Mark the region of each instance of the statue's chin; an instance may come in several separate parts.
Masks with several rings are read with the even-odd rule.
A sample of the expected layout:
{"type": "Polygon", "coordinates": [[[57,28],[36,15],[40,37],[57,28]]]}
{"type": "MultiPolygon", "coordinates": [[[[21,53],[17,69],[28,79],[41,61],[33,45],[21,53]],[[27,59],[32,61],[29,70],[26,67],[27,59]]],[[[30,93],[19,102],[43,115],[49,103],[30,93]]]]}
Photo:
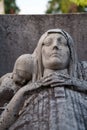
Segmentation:
{"type": "Polygon", "coordinates": [[[55,62],[52,63],[52,61],[49,66],[45,67],[53,70],[60,70],[68,68],[67,67],[67,65],[57,61],[55,62]]]}
{"type": "Polygon", "coordinates": [[[43,60],[46,62],[42,62],[45,64],[43,64],[44,68],[48,69],[57,70],[62,70],[67,68],[68,63],[68,59],[66,59],[55,57],[53,57],[48,60],[43,60]]]}

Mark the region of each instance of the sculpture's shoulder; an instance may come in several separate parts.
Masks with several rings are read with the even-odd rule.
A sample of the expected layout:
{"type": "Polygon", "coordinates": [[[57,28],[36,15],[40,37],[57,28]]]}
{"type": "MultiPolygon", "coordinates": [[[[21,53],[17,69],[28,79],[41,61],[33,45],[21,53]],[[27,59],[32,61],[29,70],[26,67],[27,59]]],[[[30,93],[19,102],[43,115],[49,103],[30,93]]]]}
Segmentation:
{"type": "Polygon", "coordinates": [[[18,86],[13,80],[12,74],[13,75],[12,73],[8,73],[6,74],[0,78],[0,94],[3,93],[7,92],[8,90],[9,92],[12,91],[14,93],[16,93],[20,87],[21,86],[18,86]]]}
{"type": "Polygon", "coordinates": [[[8,73],[4,75],[0,78],[0,85],[1,85],[3,81],[7,79],[11,79],[12,75],[12,73],[8,73]]]}
{"type": "Polygon", "coordinates": [[[81,62],[82,70],[82,74],[85,80],[87,80],[87,61],[81,61],[80,64],[81,62]]]}
{"type": "Polygon", "coordinates": [[[0,115],[2,112],[5,108],[5,107],[11,99],[13,97],[14,93],[14,91],[12,89],[13,85],[12,80],[11,76],[12,78],[12,73],[8,73],[6,74],[0,78],[0,115]]]}
{"type": "Polygon", "coordinates": [[[6,91],[8,88],[8,90],[12,88],[13,84],[13,79],[10,77],[12,77],[12,73],[8,73],[6,74],[0,78],[0,94],[3,90],[3,93],[5,89],[6,91]]]}
{"type": "Polygon", "coordinates": [[[82,64],[84,69],[87,70],[87,61],[81,61],[81,65],[82,64]]]}

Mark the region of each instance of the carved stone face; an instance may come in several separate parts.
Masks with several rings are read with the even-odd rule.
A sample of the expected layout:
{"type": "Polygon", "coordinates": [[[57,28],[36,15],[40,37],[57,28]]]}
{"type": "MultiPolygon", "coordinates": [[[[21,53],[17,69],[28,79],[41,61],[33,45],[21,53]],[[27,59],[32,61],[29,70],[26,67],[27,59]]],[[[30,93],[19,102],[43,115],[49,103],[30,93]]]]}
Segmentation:
{"type": "Polygon", "coordinates": [[[23,85],[28,81],[30,81],[32,76],[31,77],[31,73],[21,70],[16,70],[16,73],[13,74],[13,81],[21,85],[23,85]]]}
{"type": "Polygon", "coordinates": [[[53,34],[48,34],[48,35],[43,42],[42,49],[42,63],[44,68],[47,69],[52,69],[54,70],[63,69],[67,68],[69,61],[70,55],[70,51],[67,44],[67,41],[63,35],[58,33],[51,33],[53,34]]]}
{"type": "Polygon", "coordinates": [[[28,81],[32,80],[32,78],[34,67],[34,59],[31,54],[23,54],[25,55],[21,55],[16,61],[13,72],[13,81],[18,84],[21,85],[23,85],[28,81]]]}

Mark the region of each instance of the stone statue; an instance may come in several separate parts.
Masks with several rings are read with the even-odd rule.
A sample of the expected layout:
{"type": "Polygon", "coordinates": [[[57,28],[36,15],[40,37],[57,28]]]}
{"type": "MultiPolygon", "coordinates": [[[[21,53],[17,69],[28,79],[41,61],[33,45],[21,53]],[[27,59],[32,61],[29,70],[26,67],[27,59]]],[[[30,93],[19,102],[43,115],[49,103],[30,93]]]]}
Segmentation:
{"type": "Polygon", "coordinates": [[[12,73],[8,73],[1,77],[0,82],[0,112],[2,112],[6,106],[7,104],[18,90],[22,87],[27,84],[27,82],[31,81],[31,78],[33,81],[32,77],[34,77],[33,74],[34,76],[34,72],[32,71],[33,69],[31,68],[34,68],[34,57],[33,59],[32,55],[28,54],[24,54],[22,55],[16,60],[13,71],[12,73]]]}
{"type": "Polygon", "coordinates": [[[54,130],[86,130],[87,128],[87,63],[85,62],[79,62],[76,54],[73,41],[71,37],[68,33],[63,30],[59,29],[51,29],[44,33],[40,39],[34,52],[32,55],[34,58],[34,63],[35,67],[33,72],[34,76],[33,80],[26,85],[18,90],[5,109],[0,118],[0,130],[54,130]]]}

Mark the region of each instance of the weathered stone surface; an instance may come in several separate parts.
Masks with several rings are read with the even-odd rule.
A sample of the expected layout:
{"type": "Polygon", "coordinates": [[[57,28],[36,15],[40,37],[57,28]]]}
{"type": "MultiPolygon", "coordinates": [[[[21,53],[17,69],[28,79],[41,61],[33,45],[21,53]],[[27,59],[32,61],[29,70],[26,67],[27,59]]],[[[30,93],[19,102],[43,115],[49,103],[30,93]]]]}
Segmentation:
{"type": "Polygon", "coordinates": [[[22,54],[27,53],[32,53],[41,35],[42,34],[49,29],[56,28],[61,28],[70,33],[73,38],[75,41],[76,46],[77,50],[80,60],[87,60],[87,20],[87,14],[65,14],[61,15],[32,15],[28,16],[20,15],[21,16],[13,15],[6,15],[0,16],[0,76],[8,72],[10,72],[12,71],[15,60],[22,54]]]}
{"type": "MultiPolygon", "coordinates": [[[[58,29],[51,29],[45,32],[41,37],[38,43],[34,52],[30,57],[34,58],[31,64],[33,64],[36,66],[32,68],[33,75],[35,77],[33,82],[29,75],[29,82],[18,90],[3,111],[0,117],[0,130],[31,130],[29,129],[36,130],[86,130],[87,128],[87,62],[78,61],[77,55],[74,47],[74,43],[71,36],[65,31],[57,28],[58,29]],[[34,72],[33,70],[34,68],[35,70],[34,72]]],[[[22,63],[24,63],[22,67],[21,65],[22,65],[20,61],[19,60],[20,65],[18,68],[20,71],[20,66],[23,72],[27,71],[25,74],[21,73],[22,75],[18,72],[19,78],[20,80],[21,76],[23,76],[21,80],[21,83],[25,77],[28,71],[26,68],[31,65],[30,64],[28,65],[30,61],[26,56],[24,59],[22,57],[22,63]],[[24,68],[25,64],[28,59],[27,66],[27,67],[24,68]]]]}

